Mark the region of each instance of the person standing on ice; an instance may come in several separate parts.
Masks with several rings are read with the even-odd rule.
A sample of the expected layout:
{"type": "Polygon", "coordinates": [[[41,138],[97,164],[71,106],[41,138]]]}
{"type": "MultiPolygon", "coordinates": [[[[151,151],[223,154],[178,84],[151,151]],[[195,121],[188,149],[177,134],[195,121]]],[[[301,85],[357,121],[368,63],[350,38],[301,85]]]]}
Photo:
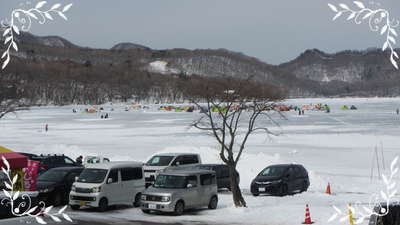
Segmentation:
{"type": "Polygon", "coordinates": [[[48,132],[48,124],[45,124],[45,131],[48,132]]]}
{"type": "Polygon", "coordinates": [[[399,115],[400,111],[400,109],[398,107],[396,110],[396,114],[399,115]]]}

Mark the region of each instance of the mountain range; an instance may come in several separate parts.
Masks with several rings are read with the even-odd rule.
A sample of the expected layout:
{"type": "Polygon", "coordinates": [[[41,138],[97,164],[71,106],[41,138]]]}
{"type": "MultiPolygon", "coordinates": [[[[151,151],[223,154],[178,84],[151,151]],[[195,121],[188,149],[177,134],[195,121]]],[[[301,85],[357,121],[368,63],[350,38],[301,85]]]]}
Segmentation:
{"type": "MultiPolygon", "coordinates": [[[[54,36],[40,37],[25,32],[16,38],[20,51],[11,53],[13,57],[11,62],[7,69],[1,72],[3,79],[26,82],[36,76],[44,80],[49,76],[56,76],[48,73],[53,70],[57,72],[57,79],[70,81],[75,79],[79,87],[79,75],[88,77],[92,80],[96,80],[97,75],[101,81],[102,72],[115,73],[107,76],[129,77],[132,72],[136,76],[153,76],[152,81],[169,77],[196,76],[203,77],[230,76],[240,79],[251,77],[259,81],[287,90],[288,97],[331,97],[354,96],[400,96],[400,72],[393,67],[389,60],[389,52],[383,52],[379,49],[372,48],[364,51],[353,51],[349,50],[331,54],[315,49],[308,50],[291,61],[278,65],[272,65],[250,56],[224,49],[200,49],[192,50],[176,48],[177,49],[158,50],[132,43],[120,43],[109,49],[97,49],[78,46],[60,37],[54,36]],[[89,68],[83,73],[81,68],[89,68]]],[[[0,45],[0,50],[6,47],[0,45]]],[[[124,95],[120,90],[118,95],[124,95]]]]}

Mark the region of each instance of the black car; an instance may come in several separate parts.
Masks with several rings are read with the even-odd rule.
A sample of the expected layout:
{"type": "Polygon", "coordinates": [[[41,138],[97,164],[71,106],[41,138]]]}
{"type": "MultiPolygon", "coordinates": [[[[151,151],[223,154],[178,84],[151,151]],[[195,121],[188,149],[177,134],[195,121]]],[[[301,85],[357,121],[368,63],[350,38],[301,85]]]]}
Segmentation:
{"type": "MultiPolygon", "coordinates": [[[[216,172],[217,183],[218,189],[227,188],[229,191],[230,189],[230,182],[229,169],[227,165],[221,164],[201,164],[194,167],[197,169],[212,170],[216,172]]],[[[240,177],[238,172],[236,170],[236,174],[238,182],[239,183],[240,181],[240,177]]]]}
{"type": "Polygon", "coordinates": [[[290,194],[298,193],[303,192],[307,190],[310,184],[309,180],[308,173],[305,168],[301,165],[295,164],[281,164],[269,166],[262,170],[252,182],[251,185],[251,192],[254,196],[258,196],[260,194],[267,194],[283,196],[290,194]]]}
{"type": "Polygon", "coordinates": [[[32,157],[31,160],[38,161],[40,162],[39,169],[39,174],[41,174],[50,169],[60,167],[67,167],[82,166],[67,156],[63,155],[39,155],[41,156],[32,157]]]}
{"type": "Polygon", "coordinates": [[[38,157],[38,155],[30,153],[17,152],[20,154],[26,156],[29,160],[33,160],[34,158],[38,157]]]}
{"type": "Polygon", "coordinates": [[[79,177],[84,168],[82,167],[57,167],[59,168],[54,168],[47,171],[38,177],[37,186],[37,190],[39,193],[39,199],[49,204],[56,206],[63,204],[67,204],[72,185],[75,181],[75,177],[79,177]]]}

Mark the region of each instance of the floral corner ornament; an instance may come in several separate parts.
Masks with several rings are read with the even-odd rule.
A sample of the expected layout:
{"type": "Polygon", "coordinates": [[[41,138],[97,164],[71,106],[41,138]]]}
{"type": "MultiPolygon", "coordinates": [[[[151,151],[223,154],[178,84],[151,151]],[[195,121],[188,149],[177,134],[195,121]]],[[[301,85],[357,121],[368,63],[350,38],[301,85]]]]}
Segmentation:
{"type": "Polygon", "coordinates": [[[63,8],[61,3],[55,4],[47,10],[42,10],[42,9],[48,1],[41,1],[37,3],[35,7],[27,10],[21,9],[16,9],[12,11],[10,19],[6,19],[6,21],[1,21],[1,26],[5,28],[3,35],[5,38],[4,44],[7,45],[6,49],[2,55],[1,60],[3,61],[2,68],[3,70],[9,63],[11,58],[10,53],[11,48],[18,52],[18,47],[15,38],[15,34],[20,36],[20,30],[25,31],[29,31],[34,20],[38,20],[39,24],[44,24],[48,20],[54,20],[53,16],[57,15],[64,19],[64,20],[68,20],[64,13],[68,11],[71,8],[72,4],[65,5],[63,8]]]}
{"type": "Polygon", "coordinates": [[[359,1],[352,2],[359,8],[354,10],[345,4],[342,3],[337,6],[330,4],[328,4],[331,10],[337,14],[332,18],[335,20],[344,14],[349,13],[347,20],[354,20],[356,24],[361,24],[365,20],[367,20],[371,31],[376,32],[380,32],[380,34],[386,36],[386,40],[382,47],[382,51],[389,49],[390,51],[390,60],[393,65],[396,69],[399,69],[398,60],[399,62],[399,54],[395,51],[393,46],[396,44],[396,38],[398,35],[395,29],[399,26],[399,21],[395,19],[390,18],[390,14],[388,10],[382,9],[373,10],[365,7],[363,3],[359,1]]]}
{"type": "Polygon", "coordinates": [[[0,202],[1,205],[5,205],[10,207],[11,212],[13,216],[20,217],[26,216],[30,217],[35,218],[38,223],[43,224],[48,224],[43,218],[43,216],[47,216],[51,218],[54,222],[61,222],[60,216],[72,223],[72,219],[64,212],[67,207],[67,205],[63,207],[55,213],[51,213],[53,206],[46,207],[45,203],[41,201],[35,206],[32,205],[32,201],[31,197],[27,194],[22,193],[18,191],[14,191],[14,187],[17,182],[18,178],[18,173],[11,179],[11,171],[9,163],[3,156],[2,160],[5,167],[0,168],[6,177],[6,181],[3,182],[6,188],[2,190],[5,197],[0,202]],[[19,198],[23,201],[17,204],[16,201],[19,198]]]}
{"type": "Polygon", "coordinates": [[[347,214],[335,206],[332,206],[335,212],[328,220],[329,223],[335,220],[342,222],[346,221],[350,219],[352,222],[353,218],[357,218],[354,224],[360,224],[364,222],[368,218],[372,216],[379,217],[385,216],[389,214],[390,208],[391,203],[397,203],[390,201],[394,201],[395,196],[397,193],[396,185],[395,176],[399,171],[399,167],[397,166],[399,158],[398,155],[392,162],[390,168],[391,172],[389,176],[382,174],[382,179],[385,185],[385,190],[381,190],[379,194],[375,194],[370,197],[370,201],[367,205],[360,202],[353,205],[355,206],[348,205],[349,213],[347,214]]]}

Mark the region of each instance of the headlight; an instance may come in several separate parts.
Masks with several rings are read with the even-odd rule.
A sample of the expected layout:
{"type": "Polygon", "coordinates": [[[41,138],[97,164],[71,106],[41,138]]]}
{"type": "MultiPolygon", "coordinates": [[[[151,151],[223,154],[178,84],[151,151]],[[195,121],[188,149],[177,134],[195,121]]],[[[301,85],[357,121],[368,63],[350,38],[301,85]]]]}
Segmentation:
{"type": "Polygon", "coordinates": [[[163,196],[161,199],[162,202],[169,202],[171,198],[168,196],[163,196]]]}
{"type": "Polygon", "coordinates": [[[76,191],[76,187],[77,186],[73,185],[72,184],[71,191],[75,191],[74,192],[76,191]]]}
{"type": "Polygon", "coordinates": [[[276,184],[281,183],[282,180],[277,180],[276,181],[272,181],[269,183],[273,184],[276,184]]]}
{"type": "Polygon", "coordinates": [[[142,194],[141,196],[141,200],[145,201],[147,196],[142,194]]]}
{"type": "Polygon", "coordinates": [[[97,193],[101,191],[101,186],[97,187],[92,188],[92,192],[95,193],[97,193]]]}
{"type": "Polygon", "coordinates": [[[47,188],[45,189],[39,190],[39,193],[45,193],[49,192],[49,189],[47,188]]]}

